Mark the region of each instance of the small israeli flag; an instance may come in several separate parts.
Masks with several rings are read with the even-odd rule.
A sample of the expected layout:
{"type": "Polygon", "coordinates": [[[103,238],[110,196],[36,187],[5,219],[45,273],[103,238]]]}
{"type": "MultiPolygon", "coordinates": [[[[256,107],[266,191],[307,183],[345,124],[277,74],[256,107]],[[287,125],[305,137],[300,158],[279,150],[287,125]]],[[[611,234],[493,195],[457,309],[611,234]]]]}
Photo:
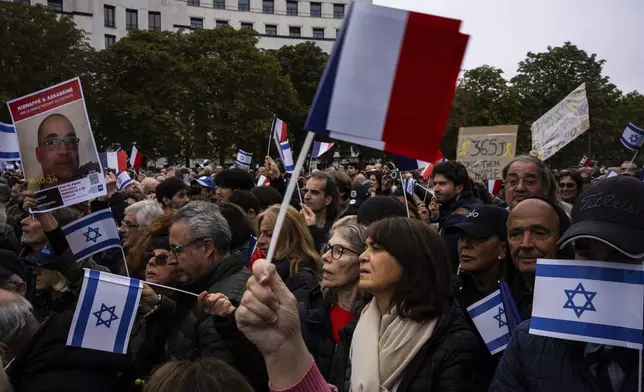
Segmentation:
{"type": "Polygon", "coordinates": [[[18,145],[18,141],[14,126],[12,124],[8,124],[0,122],[0,159],[7,160],[16,160],[21,159],[18,145]]]}
{"type": "Polygon", "coordinates": [[[471,318],[484,341],[489,351],[493,355],[505,349],[510,339],[510,331],[500,288],[491,294],[468,307],[467,310],[471,318]]]}
{"type": "Polygon", "coordinates": [[[287,173],[293,173],[295,167],[295,163],[294,163],[292,151],[289,141],[281,142],[279,146],[280,152],[281,150],[282,162],[287,173]]]}
{"type": "Polygon", "coordinates": [[[641,263],[635,264],[579,260],[559,260],[539,259],[537,264],[530,334],[577,341],[639,349],[643,347],[644,311],[644,268],[641,263]]]}
{"type": "Polygon", "coordinates": [[[92,255],[109,248],[121,246],[118,230],[110,208],[102,210],[98,211],[62,227],[64,233],[71,249],[77,261],[80,261],[92,255]]]}
{"type": "Polygon", "coordinates": [[[414,195],[414,191],[416,183],[417,182],[413,179],[409,178],[410,179],[405,179],[405,183],[404,188],[405,192],[411,195],[414,195]]]}
{"type": "Polygon", "coordinates": [[[85,269],[85,275],[79,298],[68,335],[67,346],[69,346],[125,354],[127,353],[129,339],[138,308],[140,295],[143,288],[142,282],[136,279],[94,270],[85,269]]]}
{"type": "Polygon", "coordinates": [[[249,170],[251,165],[252,156],[253,154],[240,149],[239,149],[235,163],[240,166],[249,170]]]}
{"type": "Polygon", "coordinates": [[[121,191],[130,184],[131,184],[133,180],[131,178],[127,172],[123,171],[123,172],[118,172],[116,182],[117,180],[117,188],[119,192],[121,191]]]}
{"type": "Polygon", "coordinates": [[[621,143],[628,149],[632,151],[639,150],[644,142],[644,130],[637,127],[630,122],[625,129],[620,139],[621,143]]]}

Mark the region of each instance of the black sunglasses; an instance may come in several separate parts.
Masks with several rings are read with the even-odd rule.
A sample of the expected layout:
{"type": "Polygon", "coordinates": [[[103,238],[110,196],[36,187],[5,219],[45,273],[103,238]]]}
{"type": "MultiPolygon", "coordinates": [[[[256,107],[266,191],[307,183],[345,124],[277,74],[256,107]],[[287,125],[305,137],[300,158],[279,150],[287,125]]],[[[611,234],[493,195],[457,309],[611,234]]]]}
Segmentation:
{"type": "Polygon", "coordinates": [[[170,254],[159,254],[155,256],[155,254],[151,252],[144,252],[142,256],[145,263],[147,263],[153,258],[155,258],[155,262],[157,266],[164,266],[168,263],[169,255],[170,254]]]}
{"type": "Polygon", "coordinates": [[[206,237],[204,238],[199,238],[189,242],[189,243],[182,245],[169,245],[170,249],[175,256],[176,257],[184,251],[186,247],[196,244],[205,240],[209,238],[206,237]]]}

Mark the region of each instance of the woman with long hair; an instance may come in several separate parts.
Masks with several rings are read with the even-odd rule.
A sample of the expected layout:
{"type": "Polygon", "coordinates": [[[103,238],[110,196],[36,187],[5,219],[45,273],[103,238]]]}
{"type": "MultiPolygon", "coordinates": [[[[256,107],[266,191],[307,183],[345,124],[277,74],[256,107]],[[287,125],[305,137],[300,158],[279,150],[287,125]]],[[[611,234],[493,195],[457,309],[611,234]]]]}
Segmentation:
{"type": "MultiPolygon", "coordinates": [[[[315,249],[314,242],[304,218],[292,207],[288,207],[285,219],[278,238],[273,261],[280,275],[294,294],[298,300],[306,300],[310,291],[319,285],[319,280],[322,270],[322,260],[315,249]]],[[[275,204],[258,216],[259,235],[256,246],[265,254],[267,253],[279,211],[281,207],[275,204]]]]}
{"type": "MultiPolygon", "coordinates": [[[[352,392],[391,391],[404,392],[427,391],[437,392],[452,391],[464,391],[481,392],[487,390],[487,378],[482,373],[482,348],[452,296],[452,278],[449,258],[439,235],[425,224],[413,219],[394,217],[373,223],[367,231],[366,250],[361,255],[359,289],[374,296],[361,313],[351,342],[350,359],[351,366],[350,387],[352,392]]],[[[293,392],[308,392],[329,391],[302,339],[295,299],[288,292],[271,265],[259,260],[247,287],[247,291],[236,313],[237,327],[257,346],[264,356],[271,385],[276,390],[287,389],[293,392]]]]}

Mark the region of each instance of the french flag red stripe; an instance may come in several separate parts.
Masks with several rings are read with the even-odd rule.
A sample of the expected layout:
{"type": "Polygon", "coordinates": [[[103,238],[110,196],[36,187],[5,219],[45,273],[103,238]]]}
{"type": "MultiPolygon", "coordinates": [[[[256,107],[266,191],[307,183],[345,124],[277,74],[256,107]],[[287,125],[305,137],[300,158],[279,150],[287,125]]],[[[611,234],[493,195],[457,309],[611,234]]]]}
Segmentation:
{"type": "Polygon", "coordinates": [[[382,138],[385,143],[385,150],[398,154],[411,157],[420,157],[429,162],[437,160],[441,142],[454,95],[456,82],[469,37],[458,32],[461,21],[411,12],[407,22],[399,57],[382,138]],[[436,150],[428,154],[428,149],[436,150]],[[415,139],[423,143],[414,143],[415,139]]]}
{"type": "Polygon", "coordinates": [[[124,151],[119,151],[115,154],[117,154],[117,172],[122,172],[127,170],[127,153],[124,151]]]}

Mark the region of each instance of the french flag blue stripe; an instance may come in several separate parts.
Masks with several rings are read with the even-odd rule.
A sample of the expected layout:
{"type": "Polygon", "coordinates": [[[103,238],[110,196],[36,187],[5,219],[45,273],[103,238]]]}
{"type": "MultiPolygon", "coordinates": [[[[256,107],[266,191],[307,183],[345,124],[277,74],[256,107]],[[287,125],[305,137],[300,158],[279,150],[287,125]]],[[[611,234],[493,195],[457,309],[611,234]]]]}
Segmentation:
{"type": "Polygon", "coordinates": [[[125,304],[116,337],[114,348],[114,352],[120,352],[124,354],[126,353],[125,343],[128,337],[128,332],[130,325],[132,316],[135,312],[134,309],[139,293],[139,281],[135,279],[130,279],[130,284],[125,304]]]}
{"type": "Polygon", "coordinates": [[[20,153],[16,152],[0,152],[0,159],[20,159],[20,153]]]}
{"type": "Polygon", "coordinates": [[[606,281],[639,285],[644,283],[644,272],[640,271],[588,266],[554,265],[549,264],[537,264],[537,270],[536,275],[539,277],[562,278],[585,279],[589,280],[606,281]]]}
{"type": "Polygon", "coordinates": [[[313,148],[312,151],[312,155],[314,159],[319,157],[321,144],[320,142],[314,142],[313,148]]]}
{"type": "Polygon", "coordinates": [[[96,215],[90,216],[85,219],[79,221],[63,228],[64,235],[67,235],[79,229],[90,225],[94,223],[108,218],[113,219],[112,213],[110,209],[105,209],[104,211],[96,213],[96,215]]]}
{"type": "Polygon", "coordinates": [[[510,334],[508,333],[486,344],[490,352],[493,352],[499,348],[504,346],[507,345],[510,339],[510,334]]]}
{"type": "Polygon", "coordinates": [[[502,302],[500,291],[497,295],[491,298],[486,302],[468,311],[472,319],[482,314],[495,307],[499,306],[502,302]]]}
{"type": "Polygon", "coordinates": [[[642,329],[637,329],[622,327],[581,322],[552,319],[548,318],[532,317],[530,323],[530,328],[532,329],[572,335],[586,336],[605,339],[624,341],[641,345],[643,342],[643,333],[642,329]]]}
{"type": "Polygon", "coordinates": [[[71,343],[72,346],[81,347],[83,340],[86,326],[87,326],[92,306],[95,296],[100,277],[100,272],[95,270],[89,270],[89,277],[87,280],[87,284],[84,297],[82,298],[81,309],[78,316],[74,331],[73,337],[71,343]]]}
{"type": "Polygon", "coordinates": [[[328,136],[327,124],[331,100],[333,94],[340,58],[344,44],[345,36],[349,28],[353,4],[350,3],[344,19],[344,24],[340,30],[340,34],[335,43],[330,59],[315,96],[314,101],[305,126],[306,130],[322,135],[328,136]]]}
{"type": "Polygon", "coordinates": [[[94,254],[106,249],[114,247],[121,247],[120,239],[116,238],[117,239],[109,239],[96,244],[89,247],[79,252],[74,255],[77,260],[81,260],[94,254]]]}

